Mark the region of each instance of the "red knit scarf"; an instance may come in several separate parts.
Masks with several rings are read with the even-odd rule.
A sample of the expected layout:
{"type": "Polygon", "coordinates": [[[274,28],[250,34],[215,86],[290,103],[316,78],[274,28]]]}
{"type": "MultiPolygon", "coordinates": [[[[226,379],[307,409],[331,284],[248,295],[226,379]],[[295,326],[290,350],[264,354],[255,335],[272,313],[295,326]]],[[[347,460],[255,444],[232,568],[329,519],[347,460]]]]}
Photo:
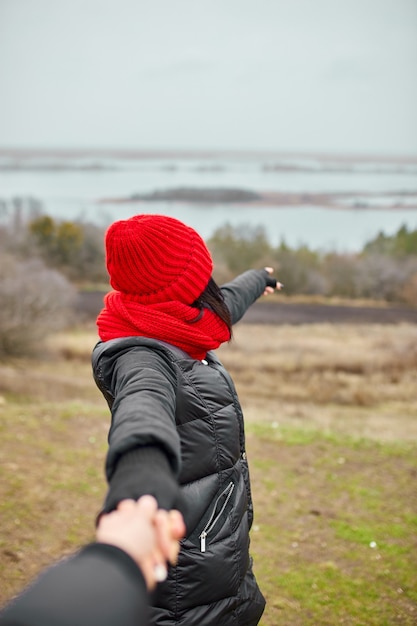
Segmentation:
{"type": "Polygon", "coordinates": [[[104,301],[105,305],[97,319],[98,332],[101,340],[106,341],[117,338],[132,336],[140,336],[162,340],[178,347],[196,359],[204,359],[207,351],[218,348],[220,344],[230,339],[230,333],[228,327],[215,313],[208,309],[204,309],[202,314],[196,308],[174,301],[148,305],[144,305],[136,302],[127,295],[117,291],[112,291],[106,295],[104,301]]]}

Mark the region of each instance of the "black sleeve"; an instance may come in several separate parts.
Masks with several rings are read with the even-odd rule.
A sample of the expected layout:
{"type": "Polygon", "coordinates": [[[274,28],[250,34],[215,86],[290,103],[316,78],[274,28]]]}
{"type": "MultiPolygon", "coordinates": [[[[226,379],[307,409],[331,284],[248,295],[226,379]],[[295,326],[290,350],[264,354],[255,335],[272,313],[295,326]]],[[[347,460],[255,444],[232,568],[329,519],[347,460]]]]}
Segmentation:
{"type": "Polygon", "coordinates": [[[122,499],[131,498],[136,500],[146,494],[154,495],[160,508],[170,509],[175,507],[184,514],[184,503],[181,497],[178,481],[181,460],[180,449],[180,442],[175,422],[177,381],[175,369],[170,360],[159,351],[145,347],[136,346],[116,352],[101,364],[114,400],[111,407],[112,421],[109,433],[109,447],[106,462],[106,474],[109,486],[103,509],[106,513],[113,510],[122,499]]]}
{"type": "Polygon", "coordinates": [[[109,446],[106,462],[106,476],[110,481],[120,459],[125,453],[138,447],[149,446],[159,447],[165,454],[175,476],[179,475],[181,458],[180,451],[180,442],[175,422],[176,402],[176,376],[172,364],[155,350],[136,347],[115,355],[112,359],[110,384],[114,400],[112,407],[112,420],[108,438],[109,446]]]}
{"type": "Polygon", "coordinates": [[[266,287],[269,283],[270,275],[265,269],[260,270],[250,270],[240,275],[232,281],[222,286],[221,289],[227,306],[230,312],[233,324],[237,323],[243,316],[247,310],[263,293],[266,287]]]}
{"type": "Polygon", "coordinates": [[[168,510],[175,508],[184,514],[185,510],[177,480],[166,455],[162,449],[156,446],[143,446],[126,452],[120,459],[110,480],[108,491],[102,512],[109,512],[115,509],[121,500],[128,498],[137,500],[143,495],[151,495],[155,497],[159,507],[168,510]]]}
{"type": "Polygon", "coordinates": [[[34,583],[8,604],[0,614],[0,626],[119,626],[148,626],[148,596],[144,579],[139,568],[129,555],[118,548],[106,544],[94,543],[84,548],[74,556],[48,569],[37,578],[34,583]]]}

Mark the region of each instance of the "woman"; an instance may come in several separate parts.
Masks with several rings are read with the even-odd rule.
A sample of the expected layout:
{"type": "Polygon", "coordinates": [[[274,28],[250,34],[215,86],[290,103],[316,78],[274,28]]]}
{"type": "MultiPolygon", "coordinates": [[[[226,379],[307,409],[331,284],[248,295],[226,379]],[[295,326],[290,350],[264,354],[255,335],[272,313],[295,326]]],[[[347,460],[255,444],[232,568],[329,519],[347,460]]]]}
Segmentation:
{"type": "Polygon", "coordinates": [[[245,446],[243,415],[232,380],[212,350],[231,339],[232,327],[259,296],[281,287],[269,276],[271,269],[248,271],[220,289],[212,279],[213,263],[207,247],[197,232],[174,218],[157,215],[139,215],[112,224],[106,234],[106,262],[113,290],[105,297],[105,306],[97,320],[100,342],[93,351],[93,371],[96,382],[107,401],[112,413],[106,469],[109,487],[103,510],[111,512],[124,497],[136,499],[145,494],[154,495],[160,508],[176,508],[183,512],[187,530],[176,566],[170,570],[168,579],[157,588],[151,612],[153,625],[183,624],[187,626],[252,626],[258,623],[264,609],[265,602],[254,577],[249,552],[249,531],[254,519],[245,446]]]}

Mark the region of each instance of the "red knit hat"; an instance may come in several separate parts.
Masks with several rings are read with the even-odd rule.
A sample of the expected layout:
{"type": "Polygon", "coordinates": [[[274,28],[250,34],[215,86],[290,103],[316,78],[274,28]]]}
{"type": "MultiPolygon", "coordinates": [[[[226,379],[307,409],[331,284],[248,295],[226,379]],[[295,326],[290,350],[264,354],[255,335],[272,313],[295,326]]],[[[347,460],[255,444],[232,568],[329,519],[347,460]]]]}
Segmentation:
{"type": "Polygon", "coordinates": [[[203,292],[211,277],[213,266],[211,255],[202,239],[195,230],[174,218],[161,215],[143,214],[113,223],[106,232],[105,240],[107,268],[110,276],[110,284],[114,289],[130,296],[137,302],[144,304],[152,304],[170,301],[177,301],[190,305],[203,292]]]}

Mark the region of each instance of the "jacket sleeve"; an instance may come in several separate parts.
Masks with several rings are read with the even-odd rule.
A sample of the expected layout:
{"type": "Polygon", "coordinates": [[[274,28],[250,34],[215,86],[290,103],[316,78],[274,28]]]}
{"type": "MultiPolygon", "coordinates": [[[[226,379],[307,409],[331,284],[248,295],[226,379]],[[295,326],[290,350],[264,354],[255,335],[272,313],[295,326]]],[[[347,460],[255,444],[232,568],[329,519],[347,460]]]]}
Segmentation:
{"type": "Polygon", "coordinates": [[[125,626],[148,626],[148,596],[144,579],[139,568],[129,555],[118,548],[107,544],[94,543],[87,546],[74,556],[48,569],[37,578],[34,583],[8,604],[0,614],[0,626],[114,626],[118,624],[125,626]]]}
{"type": "Polygon", "coordinates": [[[224,296],[225,302],[230,312],[233,324],[237,323],[243,316],[247,310],[263,293],[267,284],[269,273],[263,269],[261,270],[249,270],[238,276],[232,281],[220,287],[224,296]]]}
{"type": "Polygon", "coordinates": [[[106,474],[109,485],[103,511],[108,512],[114,509],[121,500],[127,498],[137,499],[145,494],[151,494],[157,499],[159,507],[167,509],[177,508],[184,513],[184,504],[181,499],[178,481],[180,469],[180,443],[175,422],[176,394],[176,374],[171,362],[157,350],[142,346],[134,346],[127,349],[111,352],[109,357],[102,357],[103,361],[100,365],[114,400],[111,405],[112,419],[109,435],[109,447],[106,462],[106,474]]]}
{"type": "Polygon", "coordinates": [[[159,446],[167,457],[173,472],[178,476],[180,468],[180,442],[175,423],[176,395],[176,378],[173,366],[155,350],[143,347],[133,347],[114,356],[111,371],[111,386],[114,399],[112,407],[112,420],[108,438],[109,446],[106,463],[106,476],[110,479],[121,456],[139,446],[159,446]]]}

